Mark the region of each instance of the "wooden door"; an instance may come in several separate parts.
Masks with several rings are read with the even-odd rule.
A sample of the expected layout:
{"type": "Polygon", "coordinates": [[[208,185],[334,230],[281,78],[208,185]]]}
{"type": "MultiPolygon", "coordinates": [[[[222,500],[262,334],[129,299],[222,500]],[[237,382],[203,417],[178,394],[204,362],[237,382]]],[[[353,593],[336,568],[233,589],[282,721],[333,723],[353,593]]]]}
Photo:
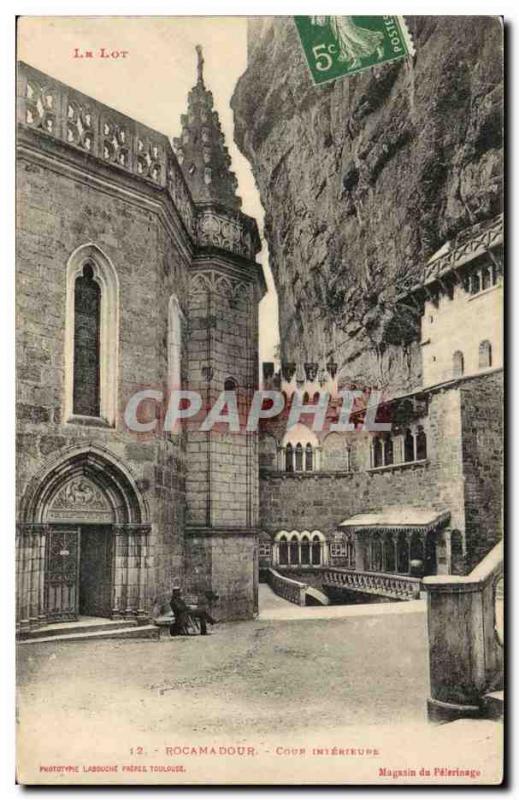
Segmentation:
{"type": "Polygon", "coordinates": [[[81,528],[80,584],[79,589],[79,613],[88,616],[110,617],[112,609],[112,543],[111,526],[86,525],[81,528]]]}
{"type": "Polygon", "coordinates": [[[80,550],[80,532],[79,527],[71,526],[52,526],[49,531],[47,541],[45,579],[45,597],[47,616],[49,620],[64,621],[77,619],[79,612],[79,572],[80,550]]]}

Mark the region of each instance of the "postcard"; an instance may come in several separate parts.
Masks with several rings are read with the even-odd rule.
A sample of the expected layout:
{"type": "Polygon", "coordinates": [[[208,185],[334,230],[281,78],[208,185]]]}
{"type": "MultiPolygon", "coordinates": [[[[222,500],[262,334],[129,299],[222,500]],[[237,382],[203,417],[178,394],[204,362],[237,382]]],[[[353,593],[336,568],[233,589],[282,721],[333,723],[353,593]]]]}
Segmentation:
{"type": "Polygon", "coordinates": [[[498,785],[503,781],[504,649],[503,472],[503,21],[498,16],[271,16],[267,17],[19,17],[17,37],[17,583],[17,782],[24,785],[498,785]]]}

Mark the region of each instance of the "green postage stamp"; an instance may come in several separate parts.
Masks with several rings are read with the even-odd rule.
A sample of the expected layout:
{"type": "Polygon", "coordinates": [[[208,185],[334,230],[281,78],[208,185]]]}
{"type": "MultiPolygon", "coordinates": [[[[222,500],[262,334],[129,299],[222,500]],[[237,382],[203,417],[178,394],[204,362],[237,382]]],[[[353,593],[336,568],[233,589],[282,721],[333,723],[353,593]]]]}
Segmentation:
{"type": "Polygon", "coordinates": [[[414,55],[413,43],[402,16],[384,15],[386,16],[298,16],[294,18],[314,83],[319,84],[347,75],[355,74],[377,65],[414,55]]]}

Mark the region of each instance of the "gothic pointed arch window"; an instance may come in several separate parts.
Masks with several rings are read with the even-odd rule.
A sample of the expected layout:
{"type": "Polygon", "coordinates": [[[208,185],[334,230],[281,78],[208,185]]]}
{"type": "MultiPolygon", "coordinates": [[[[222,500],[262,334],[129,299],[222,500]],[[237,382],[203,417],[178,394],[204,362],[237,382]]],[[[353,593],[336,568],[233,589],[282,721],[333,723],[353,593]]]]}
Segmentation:
{"type": "Polygon", "coordinates": [[[453,377],[455,378],[462,377],[464,373],[464,359],[462,351],[455,351],[453,355],[453,377]]]}
{"type": "Polygon", "coordinates": [[[294,470],[293,455],[293,449],[292,444],[288,443],[285,449],[285,469],[287,472],[291,472],[294,470]]]}
{"type": "Polygon", "coordinates": [[[490,341],[485,340],[480,343],[479,348],[479,368],[482,369],[488,368],[492,366],[492,349],[490,341]]]}
{"type": "Polygon", "coordinates": [[[305,471],[313,471],[313,449],[311,444],[307,442],[305,449],[305,471]]]}
{"type": "Polygon", "coordinates": [[[303,473],[307,472],[311,472],[319,469],[319,441],[315,433],[300,422],[288,429],[283,437],[281,444],[281,450],[284,455],[285,467],[286,471],[294,471],[303,473]]]}
{"type": "Polygon", "coordinates": [[[65,351],[64,355],[65,387],[64,418],[67,422],[96,421],[113,426],[116,422],[117,402],[118,336],[119,290],[117,273],[111,261],[100,248],[93,244],[86,244],[76,249],[69,259],[66,270],[65,351]]]}
{"type": "Polygon", "coordinates": [[[295,450],[295,469],[298,473],[303,471],[303,448],[301,443],[297,443],[295,450]]]}
{"type": "Polygon", "coordinates": [[[101,290],[99,285],[94,279],[93,267],[88,261],[83,267],[82,273],[75,279],[74,296],[74,350],[73,389],[73,413],[80,416],[100,417],[100,319],[101,290]]]}

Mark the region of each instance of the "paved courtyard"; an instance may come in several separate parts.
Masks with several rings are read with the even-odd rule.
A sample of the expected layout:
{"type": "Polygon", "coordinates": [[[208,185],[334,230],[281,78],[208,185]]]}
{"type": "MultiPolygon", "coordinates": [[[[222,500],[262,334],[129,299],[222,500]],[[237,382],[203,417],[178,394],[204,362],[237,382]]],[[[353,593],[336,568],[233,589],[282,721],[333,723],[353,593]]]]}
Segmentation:
{"type": "MultiPolygon", "coordinates": [[[[364,607],[363,615],[350,606],[351,616],[318,618],[313,607],[305,617],[304,610],[293,609],[296,619],[268,618],[280,604],[267,598],[259,620],[217,625],[209,637],[184,637],[160,641],[105,641],[26,644],[19,647],[19,727],[31,763],[88,763],[164,761],[166,747],[206,743],[251,745],[259,758],[241,759],[187,759],[188,773],[175,779],[206,781],[234,779],[235,770],[246,769],[242,779],[268,780],[269,773],[259,767],[264,757],[266,765],[277,748],[295,748],[311,739],[317,744],[383,747],[386,735],[394,742],[413,742],[417,732],[430,737],[432,728],[425,720],[425,703],[428,691],[425,616],[420,602],[412,612],[409,604],[364,607]]],[[[322,768],[321,762],[279,754],[274,761],[290,783],[304,770],[322,768]]],[[[330,781],[346,782],[352,759],[335,759],[330,766],[330,781]]],[[[363,759],[367,778],[374,775],[375,765],[363,759]]],[[[409,761],[405,751],[399,762],[409,761]]]]}

